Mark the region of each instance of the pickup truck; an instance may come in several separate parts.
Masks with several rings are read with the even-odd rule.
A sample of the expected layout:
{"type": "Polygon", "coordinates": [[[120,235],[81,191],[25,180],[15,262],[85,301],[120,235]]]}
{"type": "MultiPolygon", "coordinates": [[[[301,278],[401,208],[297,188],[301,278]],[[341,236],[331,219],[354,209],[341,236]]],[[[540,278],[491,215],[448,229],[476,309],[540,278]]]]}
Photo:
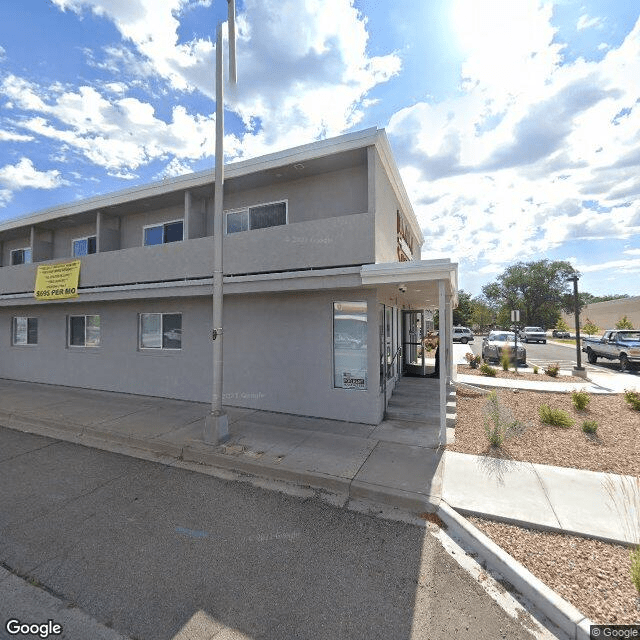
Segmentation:
{"type": "Polygon", "coordinates": [[[619,360],[621,371],[628,370],[630,366],[640,364],[640,330],[607,330],[601,338],[582,338],[582,351],[586,352],[589,363],[595,364],[598,358],[605,358],[611,360],[619,360]]]}
{"type": "Polygon", "coordinates": [[[523,342],[528,343],[531,341],[546,343],[547,336],[545,331],[540,327],[529,326],[525,326],[524,329],[519,332],[520,337],[523,342]]]}

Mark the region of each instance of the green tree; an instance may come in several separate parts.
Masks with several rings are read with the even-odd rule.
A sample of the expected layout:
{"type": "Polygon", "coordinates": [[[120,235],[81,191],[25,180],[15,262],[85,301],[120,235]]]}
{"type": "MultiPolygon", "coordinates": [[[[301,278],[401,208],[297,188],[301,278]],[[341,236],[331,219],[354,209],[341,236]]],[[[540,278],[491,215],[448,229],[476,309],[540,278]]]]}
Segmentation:
{"type": "Polygon", "coordinates": [[[561,318],[556,322],[555,328],[556,330],[561,331],[569,331],[569,327],[565,321],[561,318]]]}
{"type": "Polygon", "coordinates": [[[453,325],[462,326],[469,326],[472,322],[473,307],[472,303],[471,294],[466,292],[462,288],[458,292],[458,307],[453,310],[453,325]]]}
{"type": "Polygon", "coordinates": [[[499,309],[498,324],[503,320],[510,324],[509,310],[518,309],[522,312],[520,324],[534,326],[551,327],[555,325],[568,296],[569,284],[567,278],[577,273],[570,263],[565,261],[550,261],[546,259],[527,263],[519,262],[510,266],[498,277],[496,281],[485,286],[482,291],[488,302],[499,309]]]}
{"type": "Polygon", "coordinates": [[[617,329],[634,329],[633,325],[626,315],[624,315],[615,325],[616,330],[617,329]]]}
{"type": "Polygon", "coordinates": [[[472,300],[472,307],[473,309],[471,318],[473,326],[478,328],[481,332],[489,327],[494,323],[495,315],[493,311],[486,301],[479,297],[477,297],[472,300]]]}
{"type": "Polygon", "coordinates": [[[582,331],[588,335],[590,336],[598,332],[599,331],[599,327],[588,318],[586,318],[586,322],[585,323],[582,327],[582,331]]]}

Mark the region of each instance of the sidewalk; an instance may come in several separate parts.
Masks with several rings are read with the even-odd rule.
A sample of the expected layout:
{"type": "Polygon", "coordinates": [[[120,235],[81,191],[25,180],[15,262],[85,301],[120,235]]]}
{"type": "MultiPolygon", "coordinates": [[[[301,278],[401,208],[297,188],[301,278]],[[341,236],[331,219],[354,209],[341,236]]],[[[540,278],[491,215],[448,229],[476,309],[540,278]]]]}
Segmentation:
{"type": "MultiPolygon", "coordinates": [[[[387,419],[378,426],[302,417],[227,406],[231,437],[223,446],[209,446],[202,441],[203,422],[210,408],[207,404],[23,382],[0,380],[0,426],[148,459],[214,474],[229,474],[311,488],[316,494],[338,504],[353,506],[361,501],[416,513],[435,511],[442,500],[464,513],[484,515],[519,524],[525,524],[621,542],[631,542],[622,518],[617,514],[602,483],[607,474],[495,459],[452,452],[437,447],[437,428],[432,423],[387,419]]],[[[623,476],[610,476],[621,493],[623,476]]]]}

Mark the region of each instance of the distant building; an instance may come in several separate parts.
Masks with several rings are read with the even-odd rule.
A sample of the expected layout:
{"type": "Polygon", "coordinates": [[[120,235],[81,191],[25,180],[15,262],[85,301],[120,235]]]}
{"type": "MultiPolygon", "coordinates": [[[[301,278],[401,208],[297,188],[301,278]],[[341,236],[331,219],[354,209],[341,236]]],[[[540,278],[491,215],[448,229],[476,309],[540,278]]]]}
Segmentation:
{"type": "MultiPolygon", "coordinates": [[[[393,382],[418,361],[421,351],[421,309],[440,309],[444,370],[442,386],[452,378],[451,317],[457,294],[457,265],[447,260],[420,260],[424,238],[401,181],[384,130],[369,129],[226,166],[224,202],[224,404],[228,405],[376,424],[382,419],[393,382]]],[[[205,171],[57,207],[0,224],[0,377],[11,379],[208,402],[212,392],[213,171],[205,171]],[[80,262],[77,286],[59,278],[36,288],[36,273],[51,265],[78,277],[76,260],[80,262]]]]}
{"type": "MultiPolygon", "coordinates": [[[[625,315],[635,328],[640,328],[640,296],[633,296],[635,297],[623,298],[602,302],[593,303],[583,307],[580,313],[580,320],[583,325],[587,320],[587,318],[597,325],[602,332],[606,330],[615,328],[616,322],[617,324],[625,315]]],[[[562,313],[562,317],[571,329],[575,324],[575,319],[573,314],[562,313]]]]}

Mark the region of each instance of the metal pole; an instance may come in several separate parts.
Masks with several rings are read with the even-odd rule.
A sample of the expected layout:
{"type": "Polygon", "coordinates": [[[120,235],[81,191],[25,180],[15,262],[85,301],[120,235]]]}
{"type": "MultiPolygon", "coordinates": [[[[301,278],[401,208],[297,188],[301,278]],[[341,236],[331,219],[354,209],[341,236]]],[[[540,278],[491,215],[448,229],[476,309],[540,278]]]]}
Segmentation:
{"type": "MultiPolygon", "coordinates": [[[[224,99],[223,48],[222,23],[217,28],[216,55],[216,132],[215,155],[214,230],[214,259],[212,309],[213,370],[211,411],[205,420],[203,439],[210,444],[219,444],[229,438],[228,417],[222,405],[223,387],[223,248],[224,230],[224,208],[223,204],[224,184],[224,151],[223,147],[224,131],[224,99]]],[[[235,28],[235,0],[228,0],[229,50],[230,63],[229,76],[232,83],[236,83],[235,28]]]]}
{"type": "Polygon", "coordinates": [[[578,281],[577,275],[572,277],[574,288],[574,306],[575,322],[576,344],[577,365],[576,370],[581,371],[585,369],[582,366],[581,359],[580,336],[579,313],[578,281]]]}

